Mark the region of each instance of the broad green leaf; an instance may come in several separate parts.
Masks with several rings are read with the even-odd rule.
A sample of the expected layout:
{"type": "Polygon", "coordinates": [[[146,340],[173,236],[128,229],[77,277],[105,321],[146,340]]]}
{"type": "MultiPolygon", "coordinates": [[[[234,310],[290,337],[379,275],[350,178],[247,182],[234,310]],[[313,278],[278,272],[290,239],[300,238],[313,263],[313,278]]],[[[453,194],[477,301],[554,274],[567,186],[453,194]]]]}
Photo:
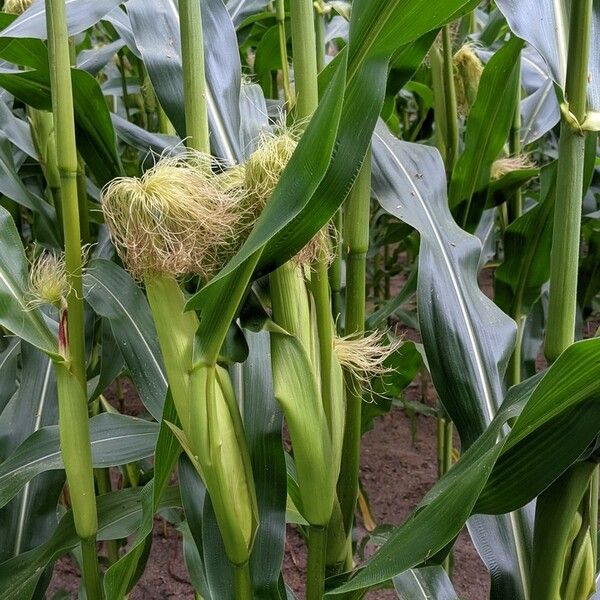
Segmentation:
{"type": "Polygon", "coordinates": [[[175,153],[183,151],[181,144],[181,140],[175,136],[169,136],[162,134],[150,132],[113,113],[112,112],[111,118],[114,128],[118,137],[123,141],[142,152],[146,155],[150,151],[161,156],[175,153]]]}
{"type": "Polygon", "coordinates": [[[56,213],[53,207],[26,187],[18,173],[13,160],[13,152],[11,142],[0,133],[0,193],[33,212],[35,221],[43,228],[44,235],[57,246],[59,246],[59,239],[57,235],[57,228],[56,213]]]}
{"type": "MultiPolygon", "coordinates": [[[[155,446],[158,433],[158,425],[149,421],[117,414],[104,413],[90,419],[90,431],[93,463],[95,468],[100,468],[125,464],[150,456],[155,446]]],[[[62,469],[62,460],[60,452],[58,426],[50,425],[39,429],[25,440],[0,466],[0,506],[4,506],[29,481],[39,474],[49,470],[62,469]]]]}
{"type": "MultiPolygon", "coordinates": [[[[46,426],[55,424],[58,418],[57,409],[56,384],[51,360],[43,353],[23,342],[21,348],[22,367],[20,373],[21,384],[18,391],[0,416],[0,460],[10,460],[10,455],[28,436],[46,426]]],[[[64,472],[45,473],[34,481],[28,482],[17,496],[7,505],[0,510],[0,528],[4,534],[0,537],[0,562],[26,551],[42,543],[48,538],[55,526],[57,501],[64,484],[64,472]]]]}
{"type": "Polygon", "coordinates": [[[477,282],[477,268],[481,246],[478,239],[460,229],[453,220],[447,206],[444,168],[438,152],[430,147],[402,142],[390,134],[384,125],[379,123],[373,139],[373,190],[381,206],[391,214],[414,227],[421,233],[417,295],[421,332],[433,380],[442,401],[458,428],[462,443],[468,446],[477,438],[491,421],[502,399],[501,383],[515,337],[515,324],[482,293],[477,282]]]}
{"type": "MultiPolygon", "coordinates": [[[[50,539],[31,550],[0,564],[0,597],[27,600],[31,597],[41,574],[46,566],[78,545],[79,540],[74,527],[72,512],[68,511],[62,518],[50,539]]],[[[98,519],[98,540],[125,538],[133,533],[139,525],[142,512],[142,491],[138,488],[129,488],[97,497],[98,519]]],[[[158,508],[176,508],[181,506],[178,487],[174,486],[166,489],[158,508]]]]}
{"type": "MultiPolygon", "coordinates": [[[[70,36],[78,34],[99,22],[106,14],[123,2],[123,0],[66,0],[65,5],[68,31],[70,36]]],[[[47,39],[45,4],[43,0],[37,0],[25,11],[15,19],[13,23],[2,32],[0,36],[16,38],[35,38],[43,40],[47,39]]]]}
{"type": "Polygon", "coordinates": [[[472,511],[507,512],[514,509],[517,502],[528,502],[565,471],[568,462],[576,460],[600,431],[600,408],[597,399],[600,389],[600,338],[576,343],[569,347],[545,373],[512,388],[493,422],[453,467],[430,491],[411,517],[393,533],[376,555],[347,583],[327,594],[335,595],[368,587],[380,583],[420,564],[447,547],[454,539],[472,511]],[[517,447],[521,453],[517,469],[504,468],[515,454],[517,447]],[[501,437],[502,428],[511,419],[516,419],[511,432],[505,438],[501,437]],[[516,498],[515,490],[527,490],[516,498]],[[486,498],[491,498],[492,505],[486,505],[486,498]],[[540,455],[548,457],[540,463],[540,455]],[[476,504],[481,495],[481,504],[476,504]]]}
{"type": "MultiPolygon", "coordinates": [[[[213,153],[228,163],[236,163],[242,156],[239,139],[240,120],[239,111],[239,100],[241,69],[236,35],[230,16],[221,0],[202,1],[202,21],[204,37],[206,82],[206,96],[213,153]]],[[[175,2],[171,0],[159,0],[149,3],[144,0],[130,0],[127,4],[127,10],[137,43],[160,103],[181,137],[185,137],[185,124],[183,106],[183,77],[181,59],[179,19],[175,2]]]]}
{"type": "Polygon", "coordinates": [[[140,491],[141,516],[136,536],[127,553],[108,569],[104,577],[104,587],[107,600],[120,600],[133,586],[141,573],[140,562],[148,558],[149,545],[153,542],[151,536],[154,516],[157,511],[170,496],[170,489],[167,487],[176,461],[181,449],[171,429],[166,423],[177,423],[177,414],[170,394],[168,394],[164,407],[160,428],[154,449],[154,478],[140,491]]]}
{"type": "MultiPolygon", "coordinates": [[[[554,81],[564,89],[566,79],[570,9],[571,3],[567,0],[521,0],[517,2],[510,0],[498,0],[497,5],[505,16],[512,31],[521,38],[529,42],[545,59],[550,69],[554,81]]],[[[594,0],[589,72],[596,74],[600,72],[600,1],[594,0]]],[[[590,77],[588,88],[588,102],[591,110],[600,112],[600,77],[590,77]]]]}
{"type": "Polygon", "coordinates": [[[527,145],[537,140],[555,126],[560,121],[560,110],[554,87],[554,83],[548,72],[548,66],[538,52],[532,47],[528,45],[523,49],[521,61],[521,84],[526,95],[521,102],[520,106],[521,116],[521,128],[520,132],[521,142],[523,146],[527,145]]]}
{"type": "Polygon", "coordinates": [[[519,89],[519,55],[524,42],[515,37],[493,55],[484,68],[476,99],[469,113],[465,135],[464,150],[460,156],[453,171],[449,189],[449,205],[458,217],[458,221],[463,227],[468,226],[472,231],[478,223],[485,205],[484,201],[477,202],[474,196],[485,188],[489,182],[491,167],[505,144],[510,130],[516,105],[517,93],[519,89]]]}
{"type": "MultiPolygon", "coordinates": [[[[492,420],[502,399],[502,381],[515,339],[515,323],[481,292],[477,280],[481,246],[478,239],[459,228],[452,218],[446,200],[446,184],[444,166],[438,152],[433,148],[399,141],[380,124],[376,130],[373,142],[373,188],[375,195],[384,209],[417,229],[421,234],[417,297],[420,329],[432,379],[441,400],[457,427],[463,448],[469,447],[482,433],[492,420]]],[[[476,542],[518,562],[527,555],[520,550],[528,544],[509,521],[491,528],[479,528],[483,541],[473,532],[476,542]],[[490,544],[488,536],[498,527],[506,529],[506,535],[499,537],[504,543],[490,544]]],[[[498,581],[511,580],[527,569],[516,565],[495,576],[498,581]]],[[[495,566],[504,567],[498,559],[495,566]]]]}
{"type": "Polygon", "coordinates": [[[245,331],[250,351],[248,360],[237,368],[241,369],[242,384],[239,397],[248,447],[251,459],[259,512],[259,525],[250,561],[254,593],[256,598],[276,598],[283,560],[286,522],[286,469],[282,438],[282,415],[273,395],[270,355],[270,341],[267,332],[254,333],[245,331]]]}
{"type": "Polygon", "coordinates": [[[6,138],[20,150],[24,152],[34,159],[37,159],[37,153],[32,139],[30,125],[24,120],[20,119],[14,115],[5,102],[0,101],[0,128],[6,138]]]}
{"type": "Polygon", "coordinates": [[[353,4],[353,23],[350,31],[348,73],[345,84],[343,80],[345,52],[341,53],[320,76],[320,86],[326,91],[260,219],[239,252],[211,283],[188,303],[188,308],[199,308],[209,288],[233,272],[264,247],[257,268],[259,273],[268,272],[291,258],[329,221],[348,193],[364,159],[371,135],[383,103],[389,60],[398,48],[474,8],[476,2],[465,0],[446,1],[439,11],[430,11],[427,2],[402,0],[387,2],[380,0],[359,0],[353,4]],[[342,101],[340,87],[346,85],[342,101]]]}
{"type": "Polygon", "coordinates": [[[544,168],[541,175],[542,189],[540,202],[509,225],[505,232],[504,241],[504,260],[495,273],[495,302],[508,314],[526,314],[541,292],[541,287],[549,278],[555,194],[556,163],[552,163],[544,168]]]}
{"type": "MultiPolygon", "coordinates": [[[[116,148],[116,139],[105,100],[98,83],[90,74],[78,69],[71,70],[78,147],[87,165],[96,178],[99,185],[103,185],[115,177],[122,175],[122,166],[116,148]]],[[[49,74],[41,70],[12,73],[0,73],[0,85],[16,97],[32,107],[42,110],[51,110],[51,99],[49,74]]]]}
{"type": "Polygon", "coordinates": [[[5,32],[10,28],[12,24],[18,17],[14,15],[2,12],[0,15],[0,57],[20,67],[28,67],[41,70],[44,72],[48,72],[48,57],[46,47],[42,41],[33,39],[17,39],[5,36],[5,32]]]}
{"type": "Polygon", "coordinates": [[[112,332],[142,401],[155,420],[160,421],[167,388],[167,382],[155,328],[147,302],[142,291],[122,268],[107,260],[97,259],[89,262],[84,274],[84,296],[95,312],[107,320],[110,324],[112,332]]]}
{"type": "Polygon", "coordinates": [[[82,50],[77,57],[77,68],[87,72],[95,76],[107,65],[118,51],[125,46],[125,41],[118,39],[115,41],[104,45],[99,48],[94,48],[87,50],[82,50]]]}
{"type": "Polygon", "coordinates": [[[0,324],[19,337],[51,355],[58,358],[57,337],[57,328],[56,323],[44,317],[39,309],[30,307],[27,295],[28,285],[28,264],[18,232],[10,214],[4,208],[0,206],[0,253],[2,257],[0,264],[0,324]]]}
{"type": "Polygon", "coordinates": [[[393,579],[394,588],[398,596],[402,600],[460,600],[452,585],[452,583],[445,570],[440,566],[433,566],[416,569],[412,569],[398,576],[393,579]]]}

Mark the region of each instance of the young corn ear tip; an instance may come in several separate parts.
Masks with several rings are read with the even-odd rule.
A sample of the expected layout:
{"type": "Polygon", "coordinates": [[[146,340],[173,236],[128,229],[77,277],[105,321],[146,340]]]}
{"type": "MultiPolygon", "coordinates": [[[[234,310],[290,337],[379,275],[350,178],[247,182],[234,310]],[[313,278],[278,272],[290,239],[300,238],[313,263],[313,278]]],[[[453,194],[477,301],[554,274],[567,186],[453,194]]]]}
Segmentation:
{"type": "Polygon", "coordinates": [[[140,278],[149,272],[179,276],[192,273],[208,278],[222,265],[235,243],[236,229],[241,217],[241,195],[228,190],[213,172],[214,160],[210,155],[194,151],[189,151],[180,155],[162,158],[140,178],[119,178],[108,184],[102,193],[102,207],[112,240],[120,256],[134,276],[140,278]]]}
{"type": "Polygon", "coordinates": [[[499,180],[510,172],[535,168],[535,164],[525,155],[498,159],[492,164],[490,176],[492,180],[499,180]]]}
{"type": "Polygon", "coordinates": [[[376,331],[363,337],[347,336],[334,338],[334,352],[341,366],[353,375],[356,381],[365,388],[370,389],[370,382],[375,377],[387,374],[394,370],[390,367],[386,366],[385,362],[397,349],[402,343],[401,339],[396,339],[386,345],[387,335],[385,331],[376,331]]]}
{"type": "Polygon", "coordinates": [[[33,0],[5,0],[3,10],[6,13],[20,15],[31,6],[33,0]]]}
{"type": "Polygon", "coordinates": [[[322,261],[330,266],[335,258],[335,247],[340,242],[337,238],[337,231],[331,222],[319,231],[292,259],[295,264],[300,267],[310,267],[318,261],[322,261]]]}
{"type": "Polygon", "coordinates": [[[62,307],[70,290],[70,286],[67,274],[64,253],[44,251],[32,261],[29,273],[28,307],[33,308],[44,305],[52,305],[58,308],[62,307]]]}
{"type": "Polygon", "coordinates": [[[453,61],[455,72],[455,89],[456,93],[458,110],[461,115],[465,116],[475,101],[479,84],[483,70],[483,65],[475,52],[475,46],[470,43],[465,44],[454,54],[453,61]]]}

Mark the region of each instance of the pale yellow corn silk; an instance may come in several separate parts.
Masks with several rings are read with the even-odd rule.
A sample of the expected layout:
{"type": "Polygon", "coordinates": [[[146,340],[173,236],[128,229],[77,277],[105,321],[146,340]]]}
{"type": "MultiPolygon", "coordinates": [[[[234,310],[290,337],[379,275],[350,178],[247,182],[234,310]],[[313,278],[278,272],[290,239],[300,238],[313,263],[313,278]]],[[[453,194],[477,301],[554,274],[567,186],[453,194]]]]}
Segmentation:
{"type": "Polygon", "coordinates": [[[257,150],[252,153],[245,164],[244,173],[244,183],[249,199],[259,212],[264,208],[278,182],[280,177],[296,148],[298,140],[295,131],[291,129],[283,129],[277,133],[263,133],[259,141],[257,150]]]}
{"type": "Polygon", "coordinates": [[[103,191],[102,207],[113,242],[122,259],[134,276],[139,278],[148,273],[158,273],[178,276],[193,273],[208,279],[221,267],[234,250],[239,232],[239,223],[244,220],[243,196],[232,189],[225,189],[220,178],[213,173],[214,159],[209,155],[193,151],[188,151],[180,155],[163,158],[140,178],[120,178],[109,183],[103,191]]]}
{"type": "Polygon", "coordinates": [[[342,368],[351,374],[356,382],[366,391],[371,392],[371,379],[393,372],[392,368],[385,365],[385,361],[395,352],[402,343],[402,339],[397,338],[386,344],[388,335],[383,331],[376,331],[363,337],[349,336],[334,338],[334,352],[342,368]]]}
{"type": "Polygon", "coordinates": [[[492,180],[496,180],[500,179],[510,172],[535,168],[535,164],[525,155],[498,159],[492,164],[490,177],[492,180]]]}
{"type": "Polygon", "coordinates": [[[3,11],[7,13],[19,15],[31,6],[33,0],[5,0],[3,8],[3,11]]]}
{"type": "MultiPolygon", "coordinates": [[[[254,215],[254,219],[258,218],[272,194],[282,174],[297,146],[300,128],[297,123],[293,128],[282,127],[277,133],[263,133],[259,141],[257,150],[253,152],[243,167],[238,167],[225,172],[223,176],[229,179],[230,185],[238,186],[243,175],[248,212],[254,215]]],[[[335,255],[331,240],[336,236],[330,225],[325,225],[292,260],[300,266],[311,266],[317,259],[324,260],[327,264],[331,263],[335,255]]]]}
{"type": "Polygon", "coordinates": [[[455,87],[458,111],[463,117],[467,114],[475,101],[483,69],[483,65],[474,50],[475,46],[470,43],[466,43],[454,55],[453,60],[455,76],[455,87]]]}
{"type": "Polygon", "coordinates": [[[45,251],[33,259],[29,273],[27,300],[27,307],[31,309],[43,305],[52,305],[58,308],[63,306],[70,290],[70,286],[67,274],[64,253],[45,251]]]}

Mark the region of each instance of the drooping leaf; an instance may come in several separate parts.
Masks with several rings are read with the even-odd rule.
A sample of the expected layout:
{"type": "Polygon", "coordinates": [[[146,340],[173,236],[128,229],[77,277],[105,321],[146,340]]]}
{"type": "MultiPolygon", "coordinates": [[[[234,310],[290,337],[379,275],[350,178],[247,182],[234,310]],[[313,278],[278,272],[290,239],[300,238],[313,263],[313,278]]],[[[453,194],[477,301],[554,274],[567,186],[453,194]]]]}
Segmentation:
{"type": "MultiPolygon", "coordinates": [[[[65,5],[68,31],[70,36],[79,34],[97,23],[108,13],[124,1],[122,0],[66,0],[65,5]]],[[[29,8],[16,18],[14,22],[1,33],[1,37],[24,38],[35,38],[43,40],[47,39],[45,3],[41,0],[37,0],[29,8]]]]}
{"type": "Polygon", "coordinates": [[[90,261],[84,275],[84,294],[87,301],[97,313],[107,320],[136,387],[145,406],[155,419],[160,421],[167,389],[167,382],[155,328],[146,299],[131,277],[121,268],[108,260],[98,259],[90,261]]]}
{"type": "MultiPolygon", "coordinates": [[[[115,177],[122,175],[122,166],[116,148],[116,139],[105,100],[98,83],[90,74],[78,69],[71,69],[77,139],[78,147],[86,163],[96,178],[99,185],[103,185],[115,177]]],[[[40,110],[51,110],[51,97],[49,75],[46,71],[39,70],[12,73],[0,73],[0,85],[27,104],[40,110]]]]}
{"type": "MultiPolygon", "coordinates": [[[[446,183],[443,164],[438,152],[433,148],[399,141],[381,123],[376,130],[373,142],[373,190],[383,208],[414,227],[421,233],[417,297],[420,327],[431,375],[440,399],[457,427],[463,448],[469,447],[482,433],[492,420],[502,399],[502,381],[515,339],[515,323],[481,292],[477,280],[481,246],[478,239],[459,228],[452,218],[446,202],[446,183]]],[[[511,522],[500,518],[505,524],[498,523],[492,528],[477,529],[483,537],[475,540],[505,557],[510,557],[514,564],[506,565],[506,561],[496,561],[494,566],[505,570],[493,574],[498,582],[512,589],[525,589],[520,573],[528,567],[519,568],[519,561],[527,559],[520,549],[528,545],[519,531],[514,530],[511,522]],[[487,536],[492,535],[495,528],[505,529],[506,535],[496,537],[493,545],[487,536]]]]}
{"type": "MultiPolygon", "coordinates": [[[[202,19],[204,39],[206,80],[206,95],[213,154],[232,164],[241,158],[239,138],[239,97],[241,70],[236,36],[229,14],[221,0],[210,0],[202,3],[202,19]]],[[[127,7],[137,46],[141,53],[160,103],[181,137],[186,137],[185,129],[183,93],[183,77],[181,59],[179,22],[177,10],[173,0],[158,0],[150,4],[142,0],[129,0],[127,7]]]]}
{"type": "Polygon", "coordinates": [[[18,232],[9,212],[0,206],[0,252],[2,256],[0,263],[0,324],[16,335],[42,350],[58,358],[57,328],[56,323],[44,317],[40,310],[30,306],[27,294],[28,286],[28,264],[18,232]]]}
{"type": "MultiPolygon", "coordinates": [[[[29,551],[0,564],[0,596],[4,598],[17,598],[24,600],[31,598],[40,576],[46,566],[75,547],[80,541],[75,531],[72,512],[68,511],[62,518],[49,540],[29,551]]],[[[142,511],[142,491],[138,488],[129,488],[99,496],[97,500],[99,530],[97,540],[112,539],[122,539],[132,534],[139,525],[142,511]]],[[[172,486],[166,490],[158,508],[181,507],[178,487],[172,486]]]]}
{"type": "MultiPolygon", "coordinates": [[[[124,464],[150,456],[155,446],[158,433],[158,424],[133,417],[117,414],[103,413],[90,419],[90,430],[93,466],[99,468],[124,464]]],[[[46,471],[62,469],[62,460],[60,452],[58,426],[53,425],[40,428],[27,438],[0,466],[0,507],[4,505],[35,476],[46,471]]]]}
{"type": "MultiPolygon", "coordinates": [[[[569,31],[570,9],[571,3],[567,0],[523,0],[515,3],[510,0],[498,0],[497,5],[506,18],[512,31],[521,38],[528,41],[545,59],[555,82],[564,89],[566,78],[569,31]]],[[[600,73],[600,2],[593,0],[593,11],[589,73],[600,73]]],[[[600,112],[600,77],[591,77],[588,83],[588,104],[591,111],[600,112]]]]}
{"type": "Polygon", "coordinates": [[[600,389],[599,338],[576,343],[569,347],[546,372],[512,388],[492,423],[445,476],[438,481],[408,520],[394,532],[374,557],[345,584],[331,591],[326,595],[335,595],[375,585],[417,566],[447,547],[453,541],[471,512],[507,512],[531,500],[565,471],[569,462],[577,459],[600,430],[600,407],[596,401],[600,389]],[[516,419],[510,434],[501,438],[502,429],[509,419],[516,419]],[[515,469],[507,468],[516,455],[520,458],[515,469]]]}

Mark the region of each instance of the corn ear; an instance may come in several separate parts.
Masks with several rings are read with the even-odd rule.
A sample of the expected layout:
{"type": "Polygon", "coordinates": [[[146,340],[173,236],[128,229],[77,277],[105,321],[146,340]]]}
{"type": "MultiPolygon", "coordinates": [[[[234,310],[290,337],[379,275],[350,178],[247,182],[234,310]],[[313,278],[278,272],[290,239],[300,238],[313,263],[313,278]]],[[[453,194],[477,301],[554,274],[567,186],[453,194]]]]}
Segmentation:
{"type": "Polygon", "coordinates": [[[271,337],[273,380],[275,397],[284,413],[293,446],[302,506],[297,506],[302,515],[311,525],[324,526],[329,522],[333,507],[338,469],[332,467],[334,458],[332,444],[325,414],[321,401],[318,385],[312,365],[305,348],[297,338],[282,331],[273,331],[271,337]]]}
{"type": "Polygon", "coordinates": [[[145,278],[146,290],[157,332],[169,384],[178,415],[184,431],[189,431],[190,421],[190,391],[191,387],[190,374],[192,370],[194,337],[198,324],[198,320],[194,312],[184,312],[185,298],[175,278],[161,275],[150,275],[145,278]]]}

